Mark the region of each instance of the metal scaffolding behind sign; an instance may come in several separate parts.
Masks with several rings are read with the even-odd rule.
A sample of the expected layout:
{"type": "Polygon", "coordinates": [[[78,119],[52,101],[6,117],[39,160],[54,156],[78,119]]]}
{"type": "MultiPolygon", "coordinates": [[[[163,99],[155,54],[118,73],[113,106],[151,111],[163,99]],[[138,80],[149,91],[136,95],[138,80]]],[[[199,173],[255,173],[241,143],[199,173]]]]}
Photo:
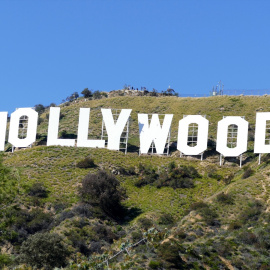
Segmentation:
{"type": "MultiPolygon", "coordinates": [[[[129,133],[129,129],[130,117],[129,117],[127,122],[120,137],[120,141],[119,150],[120,150],[124,151],[125,155],[127,153],[127,149],[129,133]]],[[[104,140],[105,140],[105,147],[107,147],[108,143],[108,136],[104,120],[102,120],[102,130],[101,139],[104,140]]],[[[114,122],[115,123],[116,123],[121,112],[121,109],[111,109],[114,122]]]]}

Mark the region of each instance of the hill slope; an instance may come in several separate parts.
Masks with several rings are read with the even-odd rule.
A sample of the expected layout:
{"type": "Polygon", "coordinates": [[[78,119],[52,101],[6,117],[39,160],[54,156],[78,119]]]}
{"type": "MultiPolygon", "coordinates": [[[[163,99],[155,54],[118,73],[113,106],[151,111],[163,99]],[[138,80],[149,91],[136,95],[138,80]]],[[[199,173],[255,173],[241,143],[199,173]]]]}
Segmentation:
{"type": "MultiPolygon", "coordinates": [[[[253,154],[253,141],[249,140],[249,150],[244,156],[244,167],[240,168],[235,159],[226,159],[225,164],[219,166],[219,154],[213,149],[216,135],[217,122],[225,115],[245,116],[251,127],[250,140],[253,135],[256,111],[270,111],[269,105],[270,97],[249,97],[245,96],[237,97],[222,96],[205,98],[147,97],[121,97],[96,100],[79,100],[61,108],[60,131],[65,130],[76,138],[79,108],[91,107],[90,128],[94,137],[100,136],[102,119],[100,108],[132,108],[130,140],[130,152],[125,153],[100,149],[94,149],[70,147],[48,147],[40,145],[29,149],[4,154],[4,165],[11,168],[11,178],[15,176],[18,182],[10,188],[11,200],[2,201],[3,212],[1,219],[1,238],[2,254],[8,254],[9,261],[4,264],[16,264],[12,256],[20,255],[20,245],[32,234],[45,231],[56,232],[62,236],[72,252],[73,269],[79,269],[78,264],[94,268],[108,255],[110,257],[118,251],[123,243],[134,243],[143,238],[142,232],[147,232],[148,245],[141,245],[129,249],[129,253],[122,254],[116,259],[110,260],[110,266],[114,269],[182,269],[266,269],[270,263],[268,253],[270,247],[269,208],[270,176],[269,155],[263,155],[262,164],[258,166],[257,156],[253,154]],[[210,133],[211,143],[203,161],[193,158],[180,158],[175,148],[169,157],[149,156],[138,156],[138,152],[132,152],[139,144],[137,117],[137,113],[174,113],[172,128],[172,141],[176,141],[178,122],[184,115],[195,114],[206,114],[210,122],[210,133]],[[105,214],[99,209],[89,205],[91,214],[77,210],[82,206],[78,191],[82,180],[89,172],[95,173],[101,170],[105,170],[116,175],[122,187],[126,189],[127,197],[122,203],[126,210],[125,217],[116,219],[105,214]],[[48,196],[31,195],[32,186],[38,182],[43,183],[48,196]],[[84,170],[76,166],[78,162],[90,155],[96,165],[84,170]],[[80,239],[81,246],[75,241],[74,237],[80,239]],[[13,198],[14,188],[18,194],[13,198]],[[168,255],[165,250],[171,250],[168,255]],[[44,220],[48,221],[44,226],[44,220]]],[[[38,132],[41,140],[47,136],[47,111],[42,114],[38,132]]]]}

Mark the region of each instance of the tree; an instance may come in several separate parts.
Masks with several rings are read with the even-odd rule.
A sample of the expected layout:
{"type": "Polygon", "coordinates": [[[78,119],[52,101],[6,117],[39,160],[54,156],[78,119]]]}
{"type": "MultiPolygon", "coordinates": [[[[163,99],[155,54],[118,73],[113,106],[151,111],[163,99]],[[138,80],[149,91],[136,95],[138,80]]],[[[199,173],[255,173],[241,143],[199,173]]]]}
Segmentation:
{"type": "Polygon", "coordinates": [[[101,99],[102,96],[99,90],[96,90],[93,94],[93,98],[96,99],[101,99]]]}
{"type": "Polygon", "coordinates": [[[66,101],[72,102],[73,101],[79,97],[79,96],[78,92],[75,92],[73,93],[69,96],[66,98],[66,101]]]}
{"type": "Polygon", "coordinates": [[[83,98],[88,98],[92,96],[92,94],[91,90],[90,90],[87,88],[86,88],[80,93],[85,97],[83,98]]]}
{"type": "Polygon", "coordinates": [[[30,265],[39,269],[43,268],[48,269],[52,269],[55,267],[65,267],[67,258],[70,254],[67,247],[63,242],[63,239],[58,234],[52,233],[53,234],[47,233],[36,233],[28,238],[26,241],[24,241],[20,249],[20,254],[21,254],[20,258],[22,262],[30,265]]]}
{"type": "Polygon", "coordinates": [[[43,113],[45,109],[45,108],[42,104],[38,104],[33,107],[35,107],[35,111],[39,113],[43,113]]]}
{"type": "Polygon", "coordinates": [[[112,174],[108,174],[104,171],[100,171],[95,174],[89,173],[82,181],[82,185],[79,190],[79,194],[82,201],[86,203],[89,203],[95,206],[99,206],[107,215],[114,217],[118,217],[122,215],[123,209],[121,205],[121,200],[125,198],[125,190],[120,187],[120,182],[112,174]]]}

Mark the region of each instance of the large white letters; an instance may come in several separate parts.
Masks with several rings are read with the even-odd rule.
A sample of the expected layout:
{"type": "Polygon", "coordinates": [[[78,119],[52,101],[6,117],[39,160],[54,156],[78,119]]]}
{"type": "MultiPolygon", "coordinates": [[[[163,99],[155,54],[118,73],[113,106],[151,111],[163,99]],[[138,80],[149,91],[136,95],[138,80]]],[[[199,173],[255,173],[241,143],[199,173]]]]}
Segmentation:
{"type": "MultiPolygon", "coordinates": [[[[247,150],[248,131],[248,122],[239,116],[228,116],[218,122],[217,131],[217,136],[216,151],[226,157],[235,157],[240,155],[247,150]],[[230,133],[230,125],[237,125],[237,131],[230,133]],[[231,136],[233,143],[227,142],[231,136]]],[[[200,115],[188,115],[179,121],[178,134],[177,149],[186,155],[198,155],[207,149],[209,121],[200,115]],[[188,145],[189,128],[192,123],[198,125],[197,134],[197,142],[195,146],[188,145]]],[[[140,154],[147,154],[152,143],[154,143],[157,154],[163,154],[169,134],[173,118],[173,114],[166,114],[161,126],[158,114],[152,114],[151,122],[148,114],[138,114],[140,149],[140,154]]],[[[38,117],[38,113],[31,108],[20,108],[11,114],[8,141],[15,147],[27,147],[35,142],[36,136],[38,117]],[[22,116],[26,116],[28,121],[26,138],[19,138],[20,122],[22,116]]],[[[117,119],[114,119],[111,109],[101,109],[103,119],[108,136],[108,143],[107,148],[113,150],[119,150],[121,135],[124,131],[131,113],[132,109],[122,109],[117,119]]],[[[90,111],[90,108],[80,108],[78,127],[77,147],[105,148],[105,140],[88,139],[90,111]]],[[[270,144],[266,143],[269,135],[267,131],[268,126],[267,122],[268,120],[270,125],[270,112],[258,112],[256,115],[256,124],[254,144],[254,153],[270,153],[270,144]]],[[[47,145],[75,146],[76,139],[58,139],[60,107],[51,107],[50,112],[48,128],[47,145]]],[[[5,146],[8,112],[0,112],[0,151],[4,151],[5,146]]]]}
{"type": "Polygon", "coordinates": [[[256,113],[256,123],[255,134],[254,149],[254,153],[270,153],[270,145],[266,144],[268,145],[265,144],[266,130],[266,122],[267,120],[270,121],[270,112],[258,112],[260,113],[256,113]]]}
{"type": "Polygon", "coordinates": [[[225,118],[218,122],[217,135],[217,141],[216,150],[224,156],[227,157],[235,157],[240,155],[247,150],[248,127],[248,122],[239,116],[229,116],[225,118]],[[236,147],[230,149],[227,145],[228,131],[228,127],[231,125],[236,125],[238,126],[237,137],[237,142],[236,147]]]}
{"type": "Polygon", "coordinates": [[[15,147],[27,147],[33,143],[36,139],[37,124],[38,118],[38,113],[34,110],[31,108],[20,108],[11,114],[10,124],[9,135],[9,142],[15,147]],[[26,138],[22,139],[18,138],[19,128],[19,124],[20,118],[24,115],[28,117],[28,121],[27,134],[26,138]]]}
{"type": "Polygon", "coordinates": [[[164,119],[163,122],[162,128],[161,128],[159,119],[158,114],[154,114],[153,113],[151,121],[150,126],[149,128],[148,118],[148,114],[138,114],[139,129],[140,139],[140,150],[141,154],[147,154],[150,146],[152,142],[154,142],[157,153],[158,154],[163,154],[166,142],[169,132],[173,116],[172,114],[166,114],[164,119]]]}
{"type": "Polygon", "coordinates": [[[177,149],[186,155],[198,155],[207,149],[208,131],[208,129],[209,121],[200,115],[189,115],[179,121],[178,140],[177,145],[177,149]],[[191,123],[195,123],[198,125],[197,144],[196,146],[192,147],[187,145],[188,133],[189,126],[191,123]]]}
{"type": "Polygon", "coordinates": [[[101,109],[103,117],[103,119],[108,135],[108,143],[107,148],[113,150],[119,150],[120,138],[120,137],[127,122],[129,117],[132,110],[130,109],[122,109],[120,115],[119,114],[116,124],[114,121],[111,109],[101,109]]]}
{"type": "Polygon", "coordinates": [[[79,121],[78,127],[78,131],[77,146],[80,147],[97,147],[104,148],[105,146],[105,140],[88,140],[88,134],[89,122],[90,112],[90,108],[80,108],[79,121]]]}
{"type": "Polygon", "coordinates": [[[75,139],[58,139],[59,120],[60,114],[60,108],[58,107],[51,107],[50,109],[49,124],[48,129],[47,146],[57,145],[64,146],[74,146],[75,144],[75,139]]]}
{"type": "Polygon", "coordinates": [[[7,118],[8,112],[0,112],[0,128],[1,126],[0,131],[0,151],[4,151],[5,145],[6,128],[7,126],[7,118]]]}

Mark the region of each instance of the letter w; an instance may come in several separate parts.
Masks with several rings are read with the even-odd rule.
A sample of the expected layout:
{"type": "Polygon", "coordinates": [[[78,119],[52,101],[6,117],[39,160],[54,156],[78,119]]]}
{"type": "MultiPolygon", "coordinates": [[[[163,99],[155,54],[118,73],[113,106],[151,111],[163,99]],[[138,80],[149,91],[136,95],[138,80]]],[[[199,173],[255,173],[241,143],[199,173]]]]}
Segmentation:
{"type": "Polygon", "coordinates": [[[154,142],[157,154],[163,154],[166,143],[170,129],[171,124],[173,116],[172,114],[166,114],[161,128],[159,119],[158,114],[153,114],[152,117],[151,122],[149,127],[148,114],[138,114],[139,131],[140,137],[140,153],[143,154],[147,154],[152,142],[154,142]]]}

